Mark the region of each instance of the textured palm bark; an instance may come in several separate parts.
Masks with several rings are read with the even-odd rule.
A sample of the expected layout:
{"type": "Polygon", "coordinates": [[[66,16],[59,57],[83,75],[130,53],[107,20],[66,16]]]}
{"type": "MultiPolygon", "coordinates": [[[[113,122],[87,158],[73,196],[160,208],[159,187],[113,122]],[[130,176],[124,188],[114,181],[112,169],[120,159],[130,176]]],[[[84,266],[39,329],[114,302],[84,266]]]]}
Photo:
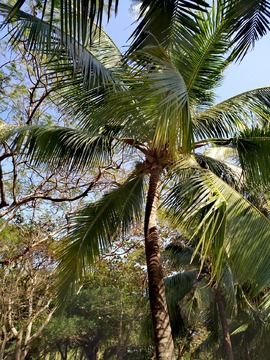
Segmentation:
{"type": "Polygon", "coordinates": [[[157,216],[157,210],[159,193],[160,177],[161,179],[162,168],[158,166],[153,166],[150,173],[151,174],[150,179],[146,207],[145,220],[145,243],[147,266],[148,271],[149,291],[150,300],[153,324],[155,336],[155,343],[157,360],[175,360],[174,347],[168,311],[165,294],[165,290],[159,244],[158,243],[157,216]]]}
{"type": "Polygon", "coordinates": [[[226,359],[229,360],[234,360],[233,355],[232,347],[229,330],[226,314],[223,301],[220,290],[219,286],[217,286],[215,290],[215,294],[219,312],[223,333],[224,344],[226,359]]]}

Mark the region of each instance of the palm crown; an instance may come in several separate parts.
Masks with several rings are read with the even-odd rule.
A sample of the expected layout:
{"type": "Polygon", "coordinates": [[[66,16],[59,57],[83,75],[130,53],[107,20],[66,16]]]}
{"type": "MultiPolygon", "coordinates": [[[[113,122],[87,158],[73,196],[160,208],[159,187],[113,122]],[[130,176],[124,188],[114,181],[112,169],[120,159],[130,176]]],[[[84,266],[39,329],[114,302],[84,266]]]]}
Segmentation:
{"type": "MultiPolygon", "coordinates": [[[[235,269],[241,279],[251,278],[251,293],[254,297],[269,284],[269,220],[246,199],[250,186],[256,184],[263,186],[269,182],[269,141],[268,118],[270,95],[270,87],[249,91],[214,106],[214,88],[221,82],[223,70],[246,50],[232,49],[235,39],[231,40],[232,18],[232,2],[218,1],[210,12],[198,12],[190,18],[188,27],[177,15],[171,20],[170,33],[162,31],[157,38],[144,32],[151,24],[143,19],[132,47],[123,60],[111,40],[101,31],[97,46],[92,36],[91,47],[81,47],[68,35],[62,39],[60,30],[20,11],[16,12],[19,24],[13,31],[14,42],[29,31],[28,44],[33,49],[47,55],[57,55],[57,59],[47,64],[52,79],[61,78],[52,85],[61,92],[63,109],[77,120],[77,126],[71,129],[57,126],[31,126],[15,130],[26,137],[27,156],[36,164],[47,162],[79,170],[100,165],[109,157],[112,148],[121,150],[124,145],[144,154],[144,161],[139,162],[123,184],[116,187],[96,202],[90,204],[74,216],[75,224],[64,241],[59,254],[58,280],[60,298],[66,298],[67,289],[77,286],[84,273],[120,230],[125,235],[133,221],[140,219],[145,202],[145,235],[150,297],[156,340],[157,353],[160,359],[173,359],[174,352],[166,303],[158,241],[157,210],[161,187],[160,183],[171,185],[170,192],[163,204],[175,224],[190,227],[200,238],[195,252],[200,254],[203,264],[206,258],[212,258],[212,277],[219,281],[224,253],[237,261],[235,269]],[[232,150],[242,169],[236,172],[232,170],[232,165],[202,154],[196,154],[196,149],[210,144],[232,150]],[[43,45],[48,33],[52,34],[51,40],[43,45]],[[59,44],[64,44],[68,49],[67,53],[59,44]],[[145,201],[146,183],[147,196],[145,201]]],[[[7,6],[1,5],[2,13],[10,11],[7,6]]],[[[91,35],[91,24],[86,34],[91,35]]]]}

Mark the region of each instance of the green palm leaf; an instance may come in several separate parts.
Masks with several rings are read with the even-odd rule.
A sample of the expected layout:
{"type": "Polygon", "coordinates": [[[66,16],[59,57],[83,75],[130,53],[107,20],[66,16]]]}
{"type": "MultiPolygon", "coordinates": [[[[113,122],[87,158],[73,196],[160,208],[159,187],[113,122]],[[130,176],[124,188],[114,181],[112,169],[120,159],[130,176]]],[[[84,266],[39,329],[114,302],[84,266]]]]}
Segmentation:
{"type": "Polygon", "coordinates": [[[196,171],[192,176],[179,186],[175,186],[165,202],[165,206],[171,204],[169,207],[172,212],[172,218],[173,222],[185,223],[187,227],[195,226],[194,231],[194,235],[199,234],[199,240],[195,250],[195,255],[200,249],[201,259],[201,270],[208,256],[211,256],[213,267],[212,272],[212,276],[220,277],[221,265],[224,254],[224,236],[226,229],[227,207],[227,201],[216,186],[214,182],[208,177],[204,178],[205,182],[198,175],[196,171]],[[198,214],[201,219],[197,225],[198,218],[198,214]]]}
{"type": "Polygon", "coordinates": [[[254,47],[256,41],[260,38],[265,35],[270,28],[269,24],[270,8],[270,4],[268,0],[238,0],[233,2],[233,5],[230,14],[233,22],[237,16],[238,20],[234,25],[231,31],[230,35],[233,36],[233,41],[232,43],[235,48],[235,54],[239,60],[242,60],[245,55],[247,51],[254,47]]]}
{"type": "Polygon", "coordinates": [[[140,66],[147,67],[149,63],[155,64],[156,69],[145,74],[145,79],[144,83],[146,100],[141,100],[140,105],[144,108],[149,108],[153,110],[145,116],[150,116],[155,119],[155,128],[153,134],[153,143],[158,149],[168,142],[172,147],[178,143],[178,148],[181,147],[183,152],[190,151],[192,138],[192,128],[189,109],[186,85],[181,74],[173,64],[168,55],[162,47],[158,46],[149,46],[134,54],[133,56],[137,61],[140,66]]]}
{"type": "Polygon", "coordinates": [[[270,133],[268,129],[262,129],[258,127],[246,128],[245,130],[241,131],[234,137],[226,139],[207,139],[207,141],[216,145],[233,149],[234,150],[234,161],[238,163],[241,166],[243,179],[244,183],[254,188],[254,186],[261,187],[261,185],[265,185],[268,187],[270,176],[269,170],[270,166],[270,156],[269,152],[270,140],[270,133]]]}
{"type": "Polygon", "coordinates": [[[269,285],[270,263],[269,265],[270,248],[268,242],[270,227],[270,221],[265,217],[258,210],[233,188],[209,171],[194,171],[193,175],[183,184],[176,184],[172,192],[167,198],[165,203],[173,212],[172,218],[176,222],[184,223],[189,227],[193,226],[194,234],[200,234],[199,241],[196,251],[200,251],[202,263],[210,256],[213,262],[213,267],[212,274],[217,274],[217,279],[219,279],[222,261],[225,251],[231,263],[234,263],[234,271],[238,279],[243,282],[249,278],[252,283],[250,289],[250,293],[255,296],[269,285]],[[197,226],[198,215],[200,220],[197,226]]]}
{"type": "Polygon", "coordinates": [[[190,151],[192,139],[192,127],[185,84],[180,72],[173,65],[168,55],[161,46],[145,48],[131,57],[132,67],[130,67],[131,73],[123,73],[122,81],[116,91],[112,86],[110,91],[97,96],[85,93],[83,104],[80,94],[73,91],[64,95],[65,109],[72,108],[80,122],[85,127],[89,125],[98,127],[105,123],[119,128],[122,137],[133,138],[137,141],[144,142],[151,141],[158,151],[167,143],[171,142],[171,150],[176,149],[186,152],[190,151]],[[83,111],[87,108],[91,110],[83,111]]]}
{"type": "Polygon", "coordinates": [[[15,145],[22,142],[25,136],[24,152],[29,160],[36,165],[44,163],[58,167],[64,167],[72,169],[81,170],[94,166],[100,165],[109,159],[113,137],[115,130],[106,126],[98,132],[93,132],[57,126],[40,126],[27,126],[12,130],[12,134],[19,134],[15,141],[15,145]]]}
{"type": "MultiPolygon", "coordinates": [[[[194,252],[197,241],[197,237],[196,239],[191,240],[188,245],[179,243],[169,245],[166,249],[165,255],[168,260],[173,262],[173,267],[178,267],[180,271],[186,270],[190,268],[193,269],[195,268],[197,272],[196,278],[193,283],[193,287],[198,290],[196,295],[201,306],[207,306],[209,300],[213,295],[212,284],[210,280],[211,270],[208,260],[204,265],[200,275],[199,273],[201,266],[201,259],[197,254],[194,258],[194,252]]],[[[231,311],[232,315],[234,316],[237,309],[237,302],[235,292],[235,283],[233,271],[233,264],[230,264],[230,260],[225,253],[222,268],[219,286],[224,287],[226,296],[227,311],[231,311]]],[[[185,283],[181,284],[177,284],[177,277],[177,273],[176,278],[172,277],[165,280],[165,285],[167,289],[167,280],[168,282],[168,289],[177,292],[182,292],[181,287],[186,288],[185,283]]]]}
{"type": "MultiPolygon", "coordinates": [[[[167,49],[169,45],[173,46],[176,42],[180,43],[184,40],[190,39],[190,35],[196,33],[200,34],[201,30],[196,21],[203,17],[203,13],[196,14],[193,10],[202,11],[208,4],[203,1],[197,2],[197,6],[192,2],[171,0],[160,2],[156,2],[149,0],[143,2],[141,7],[139,20],[141,21],[133,34],[135,38],[132,50],[136,48],[155,43],[155,39],[167,49]],[[187,5],[189,9],[185,8],[187,5]]],[[[234,57],[240,60],[244,57],[248,50],[254,47],[254,43],[261,37],[265,35],[269,29],[269,13],[270,5],[268,0],[239,0],[235,1],[225,1],[212,2],[213,9],[212,16],[218,7],[221,11],[216,12],[222,19],[224,26],[222,30],[226,31],[229,39],[230,37],[230,46],[234,51],[234,57]]],[[[211,31],[210,25],[207,31],[211,31]]]]}
{"type": "Polygon", "coordinates": [[[186,47],[174,52],[175,57],[174,62],[176,67],[181,70],[182,75],[185,81],[191,103],[196,103],[196,105],[208,106],[212,104],[214,99],[213,90],[222,79],[222,71],[231,61],[224,56],[228,50],[230,44],[230,40],[228,36],[227,20],[224,11],[224,4],[221,2],[213,3],[213,8],[211,12],[207,13],[202,12],[196,21],[199,31],[191,37],[194,42],[186,42],[186,47]]]}
{"type": "MultiPolygon", "coordinates": [[[[97,1],[95,0],[83,0],[75,1],[59,0],[61,1],[52,0],[48,14],[50,26],[57,20],[61,23],[61,32],[60,34],[62,42],[68,32],[71,37],[78,39],[79,44],[81,41],[84,47],[88,37],[86,36],[89,26],[91,35],[94,29],[96,30],[95,20],[101,28],[104,7],[106,7],[108,14],[108,21],[112,8],[113,2],[115,2],[115,13],[117,13],[118,4],[118,0],[110,0],[106,3],[102,0],[97,1]]],[[[25,2],[25,0],[18,0],[12,8],[11,6],[5,16],[5,20],[4,25],[8,24],[18,13],[25,2]]],[[[42,10],[42,20],[46,14],[49,6],[46,0],[42,10]]]]}
{"type": "Polygon", "coordinates": [[[134,38],[131,48],[132,50],[159,43],[166,49],[167,49],[174,39],[174,34],[181,26],[182,36],[178,35],[180,39],[184,40],[187,35],[190,37],[190,33],[196,31],[197,27],[194,19],[196,15],[194,11],[203,10],[209,5],[206,2],[201,0],[197,1],[180,1],[174,0],[158,1],[144,0],[140,6],[139,23],[137,27],[131,36],[134,38]]]}
{"type": "Polygon", "coordinates": [[[251,125],[253,121],[265,125],[268,123],[269,108],[270,102],[270,87],[266,87],[249,91],[233,97],[196,114],[192,116],[195,136],[199,139],[207,137],[211,138],[212,137],[232,136],[237,129],[241,129],[248,128],[249,123],[251,125]]]}
{"type": "Polygon", "coordinates": [[[235,166],[231,166],[231,164],[215,159],[215,158],[200,154],[196,154],[195,157],[196,161],[199,165],[200,167],[204,169],[208,169],[222,179],[231,186],[237,189],[241,184],[240,182],[241,180],[242,172],[241,170],[237,171],[235,170],[235,166]]]}
{"type": "MultiPolygon", "coordinates": [[[[152,33],[162,43],[171,38],[175,31],[175,23],[178,22],[193,31],[197,28],[192,19],[195,13],[190,10],[201,10],[208,5],[205,1],[199,0],[180,1],[174,0],[168,0],[161,2],[149,0],[143,0],[141,5],[139,18],[141,21],[133,34],[135,38],[134,46],[137,47],[142,44],[147,45],[147,36],[152,33]]],[[[242,58],[250,47],[254,46],[254,42],[260,37],[266,34],[269,29],[269,4],[268,0],[237,0],[239,1],[227,2],[228,12],[227,18],[234,23],[229,36],[233,36],[233,43],[238,58],[242,58]]],[[[75,38],[84,45],[86,41],[86,34],[90,22],[90,34],[95,27],[94,22],[96,21],[101,26],[103,16],[104,0],[98,0],[98,7],[96,1],[91,0],[73,1],[61,0],[60,2],[53,0],[49,8],[46,2],[43,7],[42,14],[42,19],[49,9],[49,23],[52,24],[59,15],[60,9],[61,34],[61,38],[64,39],[66,33],[75,38]]],[[[11,21],[25,2],[25,0],[18,0],[6,15],[5,24],[11,21]]],[[[109,0],[107,5],[108,15],[108,20],[112,9],[113,0],[109,0]]],[[[119,1],[115,0],[115,12],[116,14],[119,1]]],[[[229,29],[231,24],[227,23],[229,29]]]]}
{"type": "Polygon", "coordinates": [[[268,188],[270,176],[270,156],[269,152],[270,140],[270,131],[261,129],[257,127],[255,128],[247,129],[239,134],[239,136],[236,140],[235,145],[237,149],[239,157],[239,161],[242,168],[244,172],[250,178],[247,180],[259,183],[265,183],[268,188]]]}
{"type": "Polygon", "coordinates": [[[193,288],[197,278],[198,272],[197,270],[189,270],[191,271],[187,271],[181,272],[175,275],[168,277],[164,280],[166,290],[166,294],[167,302],[169,298],[171,298],[170,299],[169,303],[178,302],[182,300],[191,290],[193,288]],[[171,299],[173,295],[174,299],[171,299]]]}
{"type": "Polygon", "coordinates": [[[196,255],[192,262],[192,260],[194,251],[194,249],[190,244],[186,246],[186,243],[190,241],[186,239],[185,244],[177,242],[177,244],[170,244],[166,247],[165,252],[165,258],[172,262],[174,267],[182,268],[186,269],[190,268],[194,269],[194,265],[199,267],[200,263],[200,259],[198,255],[196,255]]]}
{"type": "Polygon", "coordinates": [[[144,178],[140,176],[132,175],[124,184],[112,190],[95,203],[92,203],[74,215],[72,219],[75,223],[70,229],[68,234],[65,238],[58,252],[59,265],[57,271],[58,299],[60,303],[67,298],[69,292],[73,292],[79,284],[83,277],[85,272],[92,266],[95,260],[99,258],[101,252],[106,250],[115,236],[121,233],[125,235],[133,222],[140,219],[144,200],[144,178]]]}
{"type": "MultiPolygon", "coordinates": [[[[56,80],[59,90],[59,86],[64,87],[71,86],[78,83],[83,83],[84,87],[89,89],[94,87],[98,88],[106,84],[115,82],[115,78],[113,74],[110,70],[121,58],[121,54],[115,45],[106,33],[102,31],[99,37],[96,35],[92,37],[92,46],[90,52],[90,27],[87,28],[85,44],[83,47],[76,38],[66,35],[64,39],[61,38],[61,33],[60,29],[50,24],[43,21],[38,18],[20,10],[15,13],[16,24],[10,32],[11,38],[11,42],[14,44],[27,38],[26,44],[26,48],[30,51],[36,52],[42,56],[46,56],[46,64],[48,68],[48,74],[52,86],[56,80]],[[59,80],[60,74],[63,78],[59,80]],[[69,82],[67,82],[68,78],[69,73],[69,82]]],[[[6,15],[10,9],[9,5],[0,4],[0,15],[6,15]]]]}

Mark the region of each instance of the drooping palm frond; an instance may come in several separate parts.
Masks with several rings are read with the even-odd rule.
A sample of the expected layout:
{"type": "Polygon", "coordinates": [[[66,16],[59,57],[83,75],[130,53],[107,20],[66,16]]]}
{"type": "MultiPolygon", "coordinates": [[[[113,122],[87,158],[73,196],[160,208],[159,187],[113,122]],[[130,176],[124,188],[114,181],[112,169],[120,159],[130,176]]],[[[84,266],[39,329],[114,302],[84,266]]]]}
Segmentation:
{"type": "Polygon", "coordinates": [[[19,142],[24,146],[24,156],[35,165],[46,164],[58,167],[63,167],[75,170],[83,170],[88,168],[106,163],[111,155],[112,145],[115,133],[115,129],[105,126],[98,131],[94,132],[58,126],[47,126],[38,125],[34,126],[26,126],[12,130],[12,134],[18,134],[14,142],[16,147],[19,142]]]}
{"type": "MultiPolygon", "coordinates": [[[[229,328],[231,340],[235,358],[240,358],[246,354],[248,349],[251,353],[253,349],[258,355],[260,352],[260,348],[267,346],[267,340],[265,341],[264,335],[268,339],[267,333],[269,330],[266,318],[267,314],[256,307],[256,300],[252,302],[248,301],[245,291],[243,291],[244,285],[241,288],[238,284],[235,288],[238,308],[237,314],[234,314],[229,321],[229,328]],[[259,344],[259,348],[256,348],[259,344]]],[[[223,352],[222,345],[220,342],[220,346],[215,350],[215,358],[220,359],[223,352]]],[[[265,358],[260,353],[260,357],[265,358]]],[[[224,299],[226,300],[226,294],[224,299]]],[[[264,352],[263,348],[262,354],[264,352]]]]}
{"type": "Polygon", "coordinates": [[[270,165],[270,156],[269,152],[270,140],[270,133],[268,129],[262,129],[258,127],[245,128],[247,129],[238,132],[236,136],[225,139],[207,139],[207,141],[216,145],[233,149],[234,151],[234,157],[233,159],[236,164],[240,165],[242,170],[242,176],[245,184],[251,186],[251,192],[256,185],[259,189],[264,185],[268,186],[270,177],[269,169],[270,165]]]}
{"type": "MultiPolygon", "coordinates": [[[[243,289],[245,285],[241,286],[234,280],[233,269],[234,264],[230,267],[228,256],[224,262],[221,278],[219,285],[222,291],[226,305],[226,312],[229,320],[231,337],[234,350],[238,353],[243,346],[245,342],[252,343],[256,336],[260,339],[262,334],[267,334],[267,328],[263,320],[262,314],[248,301],[243,289]],[[258,329],[260,329],[260,335],[258,335],[258,329]]],[[[204,277],[198,276],[199,270],[199,263],[192,266],[197,268],[197,275],[195,279],[191,279],[189,288],[185,295],[191,297],[190,301],[186,299],[188,312],[193,305],[196,315],[196,307],[204,312],[201,319],[208,332],[208,338],[197,348],[196,353],[204,349],[215,351],[213,344],[218,342],[222,336],[220,328],[217,310],[214,299],[214,292],[209,281],[209,274],[204,277]]],[[[174,307],[182,300],[183,294],[181,285],[185,286],[186,282],[189,278],[189,273],[183,272],[183,267],[186,268],[185,264],[188,250],[189,250],[189,259],[191,259],[192,254],[190,245],[186,246],[181,243],[177,243],[168,245],[169,250],[166,258],[173,261],[173,265],[179,265],[182,272],[165,280],[168,305],[174,307]],[[186,279],[182,285],[181,278],[186,279]],[[181,267],[181,260],[184,261],[181,267]]],[[[177,314],[171,313],[175,318],[171,319],[171,323],[177,323],[177,314]]],[[[219,349],[217,357],[220,358],[219,349]]]]}
{"type": "Polygon", "coordinates": [[[230,259],[225,252],[223,263],[220,281],[219,283],[219,287],[220,287],[224,295],[226,306],[226,311],[228,315],[228,318],[234,317],[237,313],[238,309],[238,304],[236,296],[236,292],[235,287],[238,281],[234,273],[234,265],[230,260],[230,259]]]}
{"type": "Polygon", "coordinates": [[[249,290],[252,297],[257,296],[261,291],[269,286],[269,280],[270,266],[269,262],[270,250],[268,239],[269,239],[269,220],[263,215],[251,204],[235,191],[232,190],[229,186],[218,179],[215,179],[217,185],[226,198],[228,203],[228,224],[226,233],[228,248],[227,253],[232,264],[234,264],[234,272],[241,283],[249,279],[252,284],[249,290]]]}
{"type": "Polygon", "coordinates": [[[180,302],[191,290],[193,288],[197,278],[198,274],[198,270],[191,270],[189,271],[179,272],[178,274],[167,277],[164,281],[165,285],[167,302],[171,303],[176,302],[180,302]],[[170,297],[170,301],[168,300],[170,297]],[[174,299],[171,298],[173,297],[174,299]]]}
{"type": "MultiPolygon", "coordinates": [[[[135,39],[134,46],[138,46],[145,43],[145,39],[152,34],[162,43],[170,38],[175,29],[175,23],[179,22],[192,31],[196,30],[196,26],[192,20],[196,16],[194,10],[204,10],[208,5],[204,0],[191,0],[187,1],[169,0],[163,1],[143,0],[141,5],[139,18],[140,22],[133,34],[135,39]]],[[[53,0],[49,6],[46,0],[43,6],[42,13],[42,18],[47,15],[51,24],[60,17],[62,40],[67,33],[85,45],[87,29],[90,23],[90,33],[92,34],[95,27],[94,21],[101,27],[103,16],[103,11],[106,4],[109,19],[113,6],[113,1],[109,0],[107,4],[102,0],[77,0],[72,1],[62,0],[59,2],[53,0]]],[[[227,25],[231,29],[230,36],[233,36],[233,44],[239,59],[243,58],[249,48],[254,46],[254,42],[264,35],[269,29],[269,11],[270,5],[268,0],[238,0],[224,2],[228,8],[228,17],[232,23],[227,25]]],[[[11,21],[26,1],[24,0],[18,0],[6,15],[5,24],[11,21]]],[[[119,1],[115,0],[115,13],[117,13],[119,1]]]]}
{"type": "MultiPolygon", "coordinates": [[[[133,34],[135,38],[133,46],[133,50],[137,47],[153,44],[157,41],[166,47],[173,44],[173,38],[180,40],[190,38],[190,34],[199,33],[198,24],[193,20],[197,20],[204,15],[199,14],[194,11],[203,11],[208,4],[204,2],[197,2],[197,6],[191,3],[172,0],[164,2],[153,2],[149,0],[142,3],[139,20],[141,21],[133,34]],[[188,6],[192,10],[182,9],[182,3],[188,6]]],[[[235,1],[222,1],[212,2],[213,8],[218,8],[222,9],[221,16],[223,20],[223,26],[222,30],[227,32],[231,44],[230,45],[234,51],[234,57],[241,61],[249,49],[254,47],[255,42],[261,37],[265,35],[269,29],[270,5],[268,0],[239,0],[235,1]]]]}
{"type": "MultiPolygon", "coordinates": [[[[181,272],[190,268],[192,269],[196,268],[197,274],[196,280],[193,281],[193,291],[196,286],[197,290],[197,298],[198,306],[203,306],[207,307],[214,293],[212,286],[216,283],[211,283],[210,279],[211,277],[211,265],[209,261],[205,262],[200,275],[199,273],[201,266],[201,260],[198,254],[194,257],[194,252],[198,239],[193,239],[188,245],[179,243],[169,245],[165,252],[167,260],[172,261],[174,268],[178,268],[181,272]]],[[[221,275],[219,285],[224,291],[226,303],[226,311],[234,317],[237,311],[237,302],[235,292],[235,277],[233,271],[233,265],[230,261],[225,252],[223,261],[221,275]]],[[[166,289],[168,280],[168,289],[178,291],[180,295],[182,293],[181,287],[177,285],[177,274],[175,278],[173,277],[166,279],[165,283],[166,289]]]]}
{"type": "Polygon", "coordinates": [[[72,217],[72,221],[76,223],[71,227],[58,252],[58,256],[59,264],[57,270],[57,278],[58,298],[59,304],[66,299],[70,292],[72,293],[79,285],[79,283],[85,273],[99,257],[102,251],[108,249],[112,239],[118,234],[126,234],[133,222],[140,219],[144,200],[144,177],[133,175],[122,185],[112,190],[106,194],[98,201],[87,206],[72,217]]]}
{"type": "MultiPolygon", "coordinates": [[[[26,40],[25,44],[27,51],[33,51],[41,55],[46,64],[51,87],[55,83],[61,88],[74,85],[81,83],[88,89],[104,87],[108,83],[112,83],[116,80],[111,69],[120,61],[121,57],[120,52],[106,33],[102,30],[99,36],[92,36],[92,44],[91,51],[89,46],[90,30],[88,26],[86,35],[85,46],[81,45],[76,38],[66,35],[62,40],[60,29],[38,18],[20,10],[15,14],[15,24],[10,31],[11,39],[11,44],[16,44],[20,41],[26,40]]],[[[0,14],[5,15],[10,10],[10,6],[4,4],[0,4],[0,14]]]]}
{"type": "Polygon", "coordinates": [[[236,0],[238,1],[233,1],[233,5],[230,11],[231,18],[234,24],[231,30],[230,34],[233,38],[232,45],[235,49],[235,54],[238,60],[242,60],[245,55],[246,55],[247,51],[253,48],[255,44],[255,42],[265,35],[270,28],[270,2],[267,0],[236,0]],[[237,22],[235,24],[235,18],[237,18],[237,22]]]}
{"type": "Polygon", "coordinates": [[[204,139],[207,137],[228,137],[234,135],[235,131],[247,128],[253,124],[251,123],[258,123],[266,127],[269,121],[270,97],[270,87],[265,87],[249,91],[238,95],[224,101],[198,113],[194,113],[192,117],[195,137],[198,139],[204,139]]]}
{"type": "MultiPolygon", "coordinates": [[[[95,22],[101,27],[103,16],[104,8],[106,8],[108,15],[108,21],[114,4],[115,15],[117,12],[119,0],[110,0],[106,2],[103,0],[76,0],[72,1],[62,0],[58,1],[52,0],[49,6],[46,0],[42,7],[42,14],[41,14],[42,21],[44,17],[48,18],[50,26],[57,20],[61,23],[61,29],[60,36],[62,40],[65,38],[66,34],[78,40],[79,44],[81,41],[84,46],[87,41],[87,33],[89,27],[90,29],[90,43],[93,32],[97,30],[95,22]]],[[[5,15],[4,25],[5,25],[12,21],[18,13],[25,2],[25,0],[18,0],[8,11],[5,15]]]]}
{"type": "Polygon", "coordinates": [[[199,268],[200,264],[200,259],[198,255],[196,255],[192,261],[194,250],[190,243],[189,245],[185,244],[190,241],[188,240],[187,239],[183,245],[180,241],[175,244],[170,244],[166,247],[165,252],[164,254],[165,258],[172,262],[173,266],[174,267],[181,269],[179,268],[184,268],[185,270],[190,269],[194,269],[194,266],[199,268]]]}
{"type": "Polygon", "coordinates": [[[205,312],[203,321],[209,333],[208,339],[204,340],[199,346],[196,350],[196,351],[200,351],[200,347],[202,349],[207,349],[207,351],[211,353],[211,345],[215,344],[218,340],[221,334],[220,335],[219,320],[219,316],[215,300],[213,294],[212,295],[210,299],[208,308],[205,312]]]}
{"type": "MultiPolygon", "coordinates": [[[[198,272],[193,270],[194,271],[188,271],[174,275],[165,279],[166,298],[172,331],[173,338],[177,338],[185,336],[188,330],[189,323],[188,316],[183,310],[183,304],[180,303],[184,297],[190,295],[194,287],[194,282],[195,284],[198,272]]],[[[149,318],[146,318],[143,324],[141,336],[143,337],[143,341],[150,340],[153,336],[153,325],[149,318]]]]}
{"type": "Polygon", "coordinates": [[[256,318],[255,320],[253,316],[253,321],[250,321],[250,325],[251,325],[247,335],[248,335],[246,340],[251,346],[250,345],[251,350],[255,350],[261,357],[262,358],[266,358],[269,354],[270,348],[268,338],[269,340],[270,332],[270,324],[269,311],[267,312],[266,311],[256,314],[256,318]]]}
{"type": "Polygon", "coordinates": [[[250,295],[255,296],[269,285],[270,263],[269,265],[270,248],[268,242],[270,227],[270,221],[256,208],[234,189],[211,172],[209,171],[194,171],[193,175],[184,183],[176,184],[172,192],[165,201],[165,205],[172,211],[172,218],[174,222],[186,223],[189,228],[193,226],[194,234],[199,233],[200,239],[196,251],[200,251],[202,262],[210,256],[213,263],[213,269],[212,274],[217,274],[218,280],[225,251],[231,263],[234,263],[234,272],[239,280],[243,282],[248,279],[252,282],[250,289],[250,295]],[[199,222],[196,224],[199,216],[199,222]]]}
{"type": "Polygon", "coordinates": [[[259,183],[264,183],[268,186],[270,178],[270,156],[269,152],[270,140],[270,130],[259,129],[257,126],[256,128],[246,129],[240,133],[236,141],[235,145],[237,149],[239,157],[239,161],[242,168],[244,172],[244,174],[248,174],[249,178],[254,182],[259,183]]]}
{"type": "Polygon", "coordinates": [[[222,179],[231,186],[237,189],[240,184],[241,179],[242,175],[242,170],[238,168],[236,172],[236,167],[231,166],[230,164],[223,161],[220,161],[214,158],[200,154],[196,154],[195,157],[197,163],[198,163],[200,167],[204,169],[208,169],[222,179]]]}
{"type": "Polygon", "coordinates": [[[185,224],[189,228],[194,228],[194,236],[199,233],[199,239],[194,254],[200,251],[201,261],[201,270],[207,258],[211,253],[212,265],[211,273],[219,279],[224,252],[225,248],[224,243],[224,238],[226,229],[227,207],[227,201],[213,182],[211,178],[200,176],[201,172],[194,171],[194,173],[183,182],[178,184],[176,183],[171,192],[165,200],[164,205],[169,208],[169,214],[171,213],[173,223],[185,224]],[[201,220],[198,223],[198,214],[201,220]]]}

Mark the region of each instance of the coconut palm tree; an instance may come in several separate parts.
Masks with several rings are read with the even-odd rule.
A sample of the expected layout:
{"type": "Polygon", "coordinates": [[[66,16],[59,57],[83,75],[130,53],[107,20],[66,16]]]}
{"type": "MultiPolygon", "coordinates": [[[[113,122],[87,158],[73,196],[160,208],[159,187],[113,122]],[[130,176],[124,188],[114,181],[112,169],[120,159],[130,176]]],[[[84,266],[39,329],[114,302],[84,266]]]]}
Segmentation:
{"type": "MultiPolygon", "coordinates": [[[[55,53],[57,60],[47,64],[51,75],[58,74],[57,91],[62,93],[62,109],[76,120],[76,126],[70,129],[57,126],[33,126],[17,129],[17,133],[27,134],[25,144],[29,158],[36,164],[47,163],[79,170],[101,165],[110,155],[112,150],[122,151],[123,145],[140,154],[140,161],[136,164],[123,184],[117,185],[99,200],[91,203],[74,216],[74,225],[65,239],[59,254],[58,280],[59,288],[59,298],[66,298],[67,293],[78,286],[82,275],[119,232],[126,233],[133,222],[141,217],[144,209],[145,246],[148,272],[150,301],[155,335],[157,359],[174,359],[174,349],[165,295],[157,220],[159,197],[164,194],[162,187],[171,185],[170,194],[164,204],[169,210],[173,221],[188,227],[194,226],[194,234],[200,234],[200,241],[195,251],[202,257],[202,265],[211,253],[212,260],[212,280],[219,281],[225,249],[232,247],[232,261],[241,256],[242,260],[235,268],[240,278],[250,277],[254,280],[249,292],[254,295],[269,285],[269,221],[237,191],[237,182],[242,181],[268,185],[269,177],[269,145],[268,116],[270,96],[268,88],[252,90],[214,106],[214,88],[220,83],[223,71],[239,54],[239,50],[228,52],[232,47],[231,29],[232,23],[231,13],[232,2],[219,1],[209,13],[196,13],[192,18],[193,29],[179,24],[177,16],[173,20],[174,29],[168,37],[165,33],[164,48],[152,37],[153,45],[140,45],[121,62],[121,58],[110,39],[102,33],[97,47],[92,39],[92,49],[80,47],[70,36],[61,37],[61,31],[21,11],[17,11],[18,27],[13,30],[14,41],[27,34],[29,47],[46,55],[55,53]],[[232,150],[236,161],[242,163],[242,172],[232,170],[232,166],[203,155],[196,155],[195,151],[209,144],[232,150]],[[70,49],[67,53],[63,48],[62,43],[70,49]],[[45,46],[48,34],[53,34],[45,46]]],[[[11,9],[1,4],[2,13],[6,13],[11,9]]]]}

